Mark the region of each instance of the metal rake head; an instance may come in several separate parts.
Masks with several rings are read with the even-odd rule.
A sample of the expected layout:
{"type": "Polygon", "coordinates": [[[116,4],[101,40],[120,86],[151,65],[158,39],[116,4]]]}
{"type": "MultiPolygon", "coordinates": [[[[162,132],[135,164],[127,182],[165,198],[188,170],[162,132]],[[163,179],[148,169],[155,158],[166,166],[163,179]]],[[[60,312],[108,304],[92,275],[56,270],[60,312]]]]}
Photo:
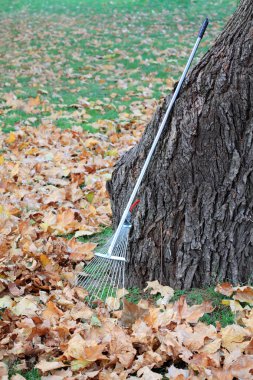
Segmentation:
{"type": "Polygon", "coordinates": [[[125,266],[127,250],[128,238],[131,225],[128,221],[122,227],[112,250],[111,254],[108,253],[114,238],[114,235],[108,240],[106,244],[97,251],[94,258],[85,266],[83,272],[77,274],[76,285],[85,288],[89,294],[87,298],[88,302],[91,303],[97,300],[101,300],[105,301],[109,297],[116,297],[117,289],[124,288],[125,278],[125,266]]]}

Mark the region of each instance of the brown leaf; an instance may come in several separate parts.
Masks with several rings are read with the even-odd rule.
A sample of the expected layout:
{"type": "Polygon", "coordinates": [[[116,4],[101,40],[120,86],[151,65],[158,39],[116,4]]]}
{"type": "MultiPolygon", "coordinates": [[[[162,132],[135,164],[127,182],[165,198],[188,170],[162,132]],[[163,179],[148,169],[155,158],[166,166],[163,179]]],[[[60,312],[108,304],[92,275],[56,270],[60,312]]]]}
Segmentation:
{"type": "Polygon", "coordinates": [[[252,380],[253,376],[253,356],[251,355],[243,355],[235,361],[231,366],[229,369],[234,378],[236,378],[244,380],[252,380]]]}
{"type": "Polygon", "coordinates": [[[197,323],[199,319],[200,318],[206,313],[211,313],[214,309],[214,308],[211,303],[211,302],[206,301],[199,305],[194,305],[187,309],[183,315],[181,316],[189,323],[197,323]]]}
{"type": "Polygon", "coordinates": [[[42,315],[43,319],[47,319],[51,321],[59,319],[64,313],[51,301],[50,301],[46,303],[46,308],[43,312],[42,315]]]}
{"type": "Polygon", "coordinates": [[[232,287],[231,283],[225,282],[226,283],[219,284],[215,287],[215,291],[229,297],[233,294],[234,290],[233,285],[232,287]]]}
{"type": "Polygon", "coordinates": [[[253,337],[252,337],[249,343],[245,348],[245,353],[251,355],[253,355],[253,337]]]}
{"type": "Polygon", "coordinates": [[[157,301],[159,305],[168,303],[168,301],[172,298],[174,294],[174,290],[170,287],[161,285],[157,280],[155,281],[147,282],[147,287],[143,290],[146,291],[149,289],[152,289],[150,293],[153,294],[161,294],[162,298],[162,299],[157,301]]]}
{"type": "Polygon", "coordinates": [[[141,378],[143,380],[159,380],[163,378],[164,377],[160,374],[154,372],[148,367],[146,366],[138,370],[137,374],[139,378],[141,378]]]}
{"type": "Polygon", "coordinates": [[[176,368],[174,365],[171,365],[168,369],[168,375],[170,380],[181,380],[188,379],[189,374],[189,370],[181,369],[176,368]]]}
{"type": "Polygon", "coordinates": [[[81,358],[84,352],[85,346],[86,348],[86,343],[79,333],[77,333],[68,341],[66,350],[65,350],[63,355],[68,360],[75,358],[77,359],[81,358]]]}
{"type": "Polygon", "coordinates": [[[114,355],[123,366],[124,368],[128,368],[132,365],[136,352],[136,351],[133,346],[130,337],[123,330],[123,329],[116,325],[112,332],[110,344],[109,349],[111,359],[112,359],[114,355]]]}
{"type": "Polygon", "coordinates": [[[224,328],[221,329],[222,343],[222,347],[226,348],[229,352],[234,351],[232,350],[239,348],[242,352],[248,344],[248,341],[245,341],[250,335],[249,331],[246,329],[238,325],[234,324],[233,325],[229,325],[224,328]]]}
{"type": "Polygon", "coordinates": [[[46,359],[43,359],[34,367],[40,370],[44,373],[45,372],[51,371],[55,369],[61,368],[66,366],[65,364],[59,361],[49,361],[51,362],[44,360],[46,359]]]}
{"type": "Polygon", "coordinates": [[[90,243],[92,242],[86,243],[82,243],[73,238],[69,241],[68,245],[70,249],[70,254],[69,259],[74,262],[77,262],[86,260],[90,260],[94,257],[93,251],[97,245],[96,243],[90,243]]]}
{"type": "Polygon", "coordinates": [[[24,294],[24,287],[19,287],[14,283],[9,283],[8,286],[8,288],[10,292],[13,296],[18,297],[24,294]]]}
{"type": "Polygon", "coordinates": [[[236,301],[237,300],[241,302],[245,302],[251,304],[249,305],[253,305],[253,288],[249,286],[244,286],[246,287],[239,287],[236,291],[233,297],[236,301]]]}
{"type": "Polygon", "coordinates": [[[130,326],[136,321],[139,319],[141,319],[149,314],[149,311],[146,309],[144,309],[135,304],[129,302],[125,299],[124,298],[124,303],[123,312],[120,320],[121,320],[122,325],[126,326],[130,326]]]}

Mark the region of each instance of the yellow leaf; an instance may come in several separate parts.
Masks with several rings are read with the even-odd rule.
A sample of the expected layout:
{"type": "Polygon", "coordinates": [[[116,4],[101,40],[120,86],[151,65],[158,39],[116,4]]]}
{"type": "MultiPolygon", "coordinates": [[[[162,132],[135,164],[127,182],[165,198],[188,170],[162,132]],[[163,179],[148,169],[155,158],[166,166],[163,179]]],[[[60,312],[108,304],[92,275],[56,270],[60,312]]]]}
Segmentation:
{"type": "Polygon", "coordinates": [[[221,304],[228,306],[230,306],[232,312],[235,312],[243,310],[243,308],[240,303],[240,302],[233,300],[223,300],[222,299],[221,304]]]}
{"type": "Polygon", "coordinates": [[[10,132],[8,138],[7,136],[6,142],[7,144],[11,144],[11,143],[15,142],[16,138],[16,136],[14,132],[10,132]]]}
{"type": "Polygon", "coordinates": [[[118,155],[118,151],[115,149],[111,149],[113,150],[108,150],[106,153],[107,156],[117,157],[118,155]]]}
{"type": "Polygon", "coordinates": [[[95,193],[93,192],[89,192],[86,196],[87,201],[90,203],[92,203],[92,202],[94,198],[95,193]]]}
{"type": "Polygon", "coordinates": [[[46,223],[42,223],[41,222],[40,227],[44,232],[47,232],[49,225],[46,223]]]}
{"type": "Polygon", "coordinates": [[[26,151],[25,154],[28,155],[35,155],[40,151],[38,149],[34,147],[35,148],[32,148],[26,151]]]}
{"type": "Polygon", "coordinates": [[[17,175],[19,173],[20,163],[16,163],[11,172],[11,176],[13,177],[17,175]]]}
{"type": "Polygon", "coordinates": [[[50,259],[44,254],[41,254],[39,258],[40,258],[41,264],[45,267],[49,265],[52,265],[52,263],[50,259]]]}
{"type": "Polygon", "coordinates": [[[90,365],[90,361],[83,359],[77,359],[79,360],[75,360],[71,361],[71,367],[72,371],[77,371],[81,369],[83,369],[88,365],[90,365]]]}
{"type": "Polygon", "coordinates": [[[0,159],[0,164],[1,166],[4,162],[4,158],[1,154],[0,159]]]}
{"type": "Polygon", "coordinates": [[[11,308],[13,303],[13,301],[9,295],[7,295],[1,298],[0,299],[0,308],[11,308]]]}

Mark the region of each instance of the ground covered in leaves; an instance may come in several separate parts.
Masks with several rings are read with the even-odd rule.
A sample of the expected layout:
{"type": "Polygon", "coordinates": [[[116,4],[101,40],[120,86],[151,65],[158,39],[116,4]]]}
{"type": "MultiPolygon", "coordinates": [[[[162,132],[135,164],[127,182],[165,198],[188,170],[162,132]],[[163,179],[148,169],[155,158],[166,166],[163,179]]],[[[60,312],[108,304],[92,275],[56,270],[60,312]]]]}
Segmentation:
{"type": "Polygon", "coordinates": [[[118,157],[138,141],[161,96],[167,94],[178,78],[193,41],[192,36],[207,13],[214,21],[202,49],[216,36],[224,22],[224,16],[237,5],[233,0],[205,2],[198,0],[194,2],[160,1],[93,1],[65,0],[60,2],[44,1],[25,1],[5,2],[1,1],[1,61],[0,116],[1,120],[0,153],[0,378],[16,380],[29,379],[59,380],[76,379],[120,380],[140,378],[146,380],[167,378],[174,379],[251,379],[253,375],[253,291],[251,287],[233,287],[229,284],[219,284],[216,290],[224,296],[223,306],[231,309],[234,324],[228,325],[208,318],[219,306],[209,301],[188,305],[184,294],[176,301],[173,289],[160,286],[157,282],[149,283],[147,289],[149,296],[138,297],[137,304],[126,301],[124,310],[112,311],[100,301],[94,309],[84,303],[86,292],[74,285],[75,276],[92,257],[96,244],[88,239],[111,225],[111,212],[105,184],[118,157]]]}
{"type": "MultiPolygon", "coordinates": [[[[156,282],[147,284],[153,294],[160,294],[161,298],[157,301],[140,300],[137,305],[125,301],[124,310],[112,311],[101,302],[91,309],[85,302],[86,291],[74,285],[75,275],[82,270],[84,261],[91,260],[96,243],[80,242],[77,238],[95,233],[105,226],[110,225],[110,208],[105,189],[105,183],[116,157],[109,152],[122,150],[122,138],[129,146],[134,141],[133,136],[124,130],[116,132],[113,128],[107,136],[85,134],[79,127],[62,131],[58,128],[42,126],[38,128],[25,127],[13,132],[1,135],[0,178],[1,207],[0,212],[0,244],[1,250],[0,273],[0,308],[1,312],[0,327],[0,373],[3,379],[7,376],[9,365],[19,371],[35,368],[41,373],[43,379],[125,379],[129,378],[156,379],[168,378],[173,379],[219,379],[225,374],[227,379],[251,379],[253,372],[253,287],[233,288],[228,284],[219,285],[217,290],[226,296],[234,298],[224,300],[235,314],[235,323],[223,328],[218,320],[216,325],[208,325],[198,320],[214,310],[211,302],[206,302],[188,307],[184,296],[174,303],[170,301],[174,294],[173,289],[161,286],[156,282]],[[163,374],[156,371],[163,367],[163,374]],[[72,235],[71,239],[66,238],[67,233],[72,235]]],[[[21,375],[13,375],[12,380],[22,379],[21,375]]]]}

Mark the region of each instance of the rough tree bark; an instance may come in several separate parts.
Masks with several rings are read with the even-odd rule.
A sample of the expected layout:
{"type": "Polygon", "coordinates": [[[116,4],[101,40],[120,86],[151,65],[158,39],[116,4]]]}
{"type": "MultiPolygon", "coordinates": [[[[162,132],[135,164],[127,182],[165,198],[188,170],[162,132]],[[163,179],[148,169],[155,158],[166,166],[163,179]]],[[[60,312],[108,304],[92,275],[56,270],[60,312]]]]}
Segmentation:
{"type": "MultiPolygon", "coordinates": [[[[133,228],[130,236],[127,272],[128,286],[143,286],[147,280],[157,279],[176,288],[185,288],[205,286],[224,280],[245,283],[252,280],[253,254],[253,99],[253,0],[242,0],[237,10],[211,49],[191,72],[183,87],[165,131],[159,143],[139,193],[141,201],[133,218],[133,228]]],[[[157,111],[148,125],[139,144],[126,153],[117,164],[108,187],[112,202],[113,222],[116,227],[169,101],[168,97],[157,111]]]]}

